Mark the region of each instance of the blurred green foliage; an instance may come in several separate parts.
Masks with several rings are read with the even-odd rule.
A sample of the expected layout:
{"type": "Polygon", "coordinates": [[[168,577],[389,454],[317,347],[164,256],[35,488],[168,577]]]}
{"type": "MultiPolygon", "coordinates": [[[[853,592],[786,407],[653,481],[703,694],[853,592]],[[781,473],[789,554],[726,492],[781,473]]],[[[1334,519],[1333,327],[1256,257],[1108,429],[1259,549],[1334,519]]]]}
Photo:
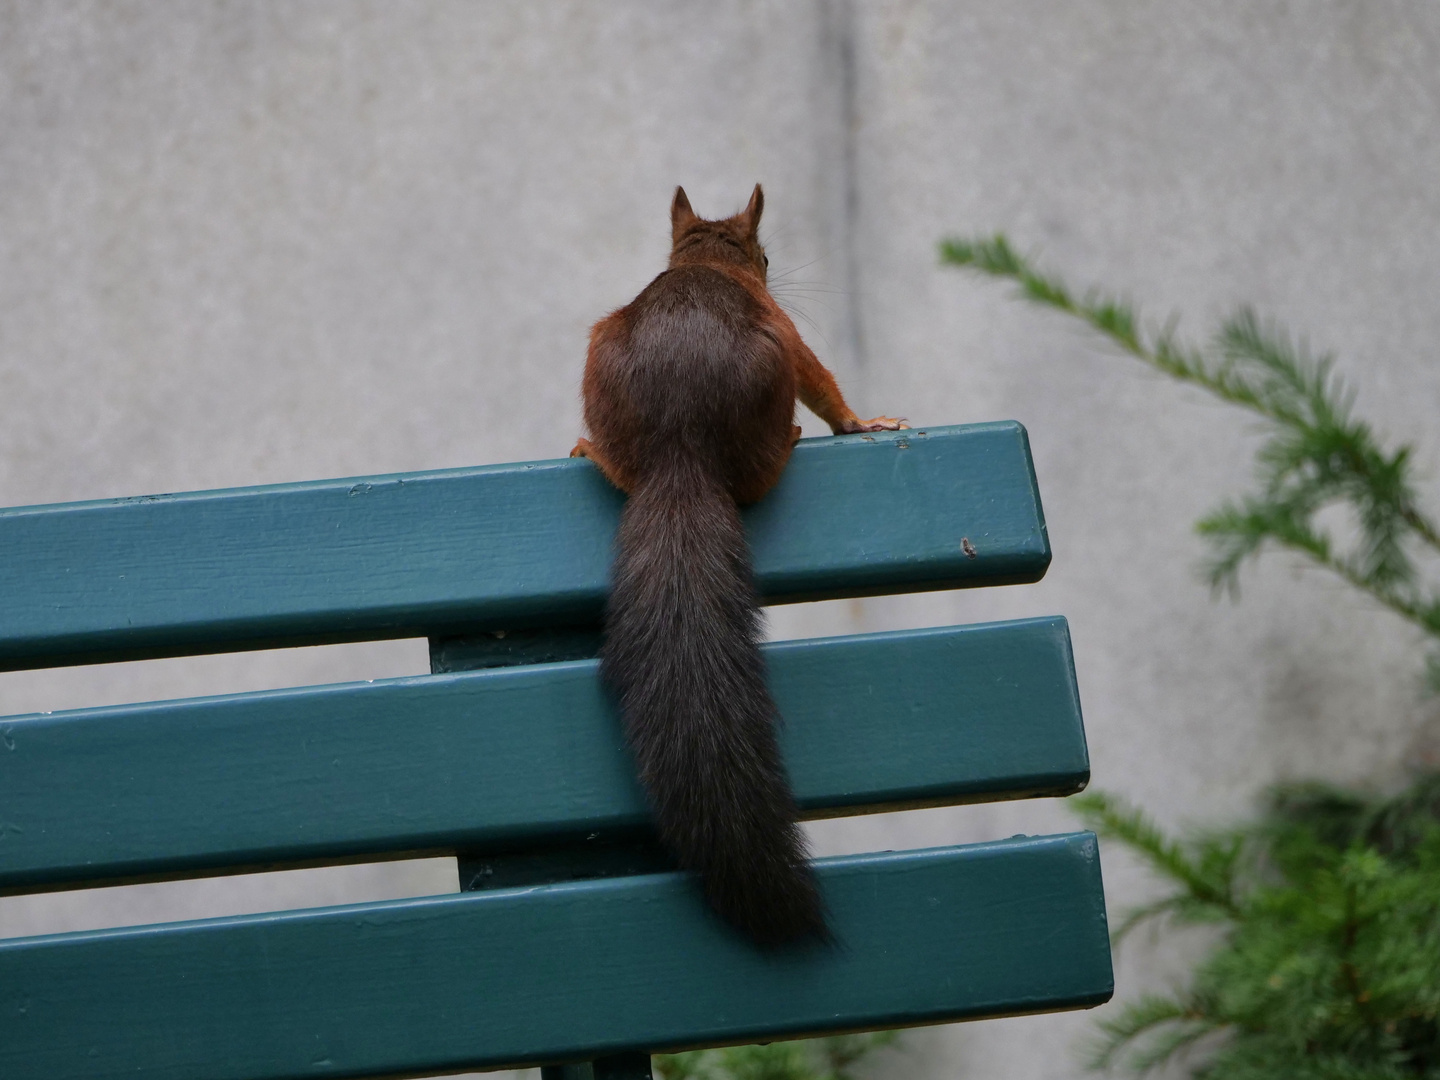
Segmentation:
{"type": "Polygon", "coordinates": [[[1097,289],[1078,294],[1055,275],[1041,272],[1002,235],[942,242],[941,261],[1012,281],[1025,299],[1085,322],[1119,350],[1172,377],[1195,385],[1262,418],[1265,436],[1257,456],[1254,490],[1222,504],[1197,524],[1212,546],[1205,573],[1213,588],[1238,594],[1240,566],[1269,546],[1288,549],[1329,570],[1423,630],[1437,647],[1427,662],[1431,683],[1440,690],[1440,587],[1421,570],[1440,554],[1440,531],[1418,502],[1410,445],[1388,450],[1370,424],[1354,416],[1354,394],[1335,372],[1333,355],[1313,355],[1304,342],[1243,307],[1226,319],[1206,344],[1196,347],[1177,336],[1178,319],[1148,326],[1131,303],[1097,289]],[[1353,527],[1354,539],[1343,543],[1320,520],[1325,509],[1343,506],[1353,527]]]}
{"type": "MultiPolygon", "coordinates": [[[[1213,937],[1183,989],[1142,995],[1102,1022],[1088,1064],[1140,1074],[1182,1061],[1201,1080],[1440,1080],[1440,776],[1421,776],[1402,795],[1387,800],[1320,784],[1294,784],[1272,790],[1258,819],[1241,827],[1177,839],[1166,835],[1140,811],[1111,796],[1094,792],[1071,801],[1093,830],[1138,855],[1170,887],[1159,899],[1126,914],[1115,933],[1117,943],[1142,924],[1208,928],[1213,937]]],[[[1096,289],[1078,294],[997,236],[943,242],[942,261],[1013,281],[1024,298],[1084,322],[1120,351],[1263,419],[1254,489],[1221,505],[1197,524],[1212,551],[1204,571],[1213,589],[1237,595],[1240,566],[1270,546],[1292,551],[1337,575],[1422,630],[1433,644],[1428,666],[1432,686],[1440,684],[1440,589],[1433,579],[1440,534],[1416,495],[1411,446],[1389,450],[1370,424],[1353,416],[1354,394],[1335,374],[1333,356],[1313,356],[1304,343],[1243,307],[1201,347],[1177,338],[1177,320],[1147,327],[1131,304],[1096,289]],[[1339,506],[1350,527],[1343,543],[1322,522],[1321,513],[1339,506]]]]}
{"type": "Polygon", "coordinates": [[[723,1048],[657,1056],[654,1060],[655,1070],[666,1080],[853,1080],[851,1068],[872,1051],[895,1042],[897,1032],[887,1031],[871,1033],[723,1048]]]}
{"type": "Polygon", "coordinates": [[[1276,789],[1259,821],[1241,829],[1205,833],[1181,842],[1164,836],[1142,813],[1107,795],[1089,794],[1071,801],[1100,836],[1123,843],[1172,887],[1161,899],[1129,914],[1116,933],[1117,941],[1148,920],[1211,925],[1222,931],[1182,991],[1141,996],[1103,1023],[1089,1064],[1141,1073],[1193,1050],[1192,1075],[1207,1080],[1411,1080],[1440,1078],[1440,778],[1429,777],[1395,799],[1377,800],[1313,783],[1276,789]]]}

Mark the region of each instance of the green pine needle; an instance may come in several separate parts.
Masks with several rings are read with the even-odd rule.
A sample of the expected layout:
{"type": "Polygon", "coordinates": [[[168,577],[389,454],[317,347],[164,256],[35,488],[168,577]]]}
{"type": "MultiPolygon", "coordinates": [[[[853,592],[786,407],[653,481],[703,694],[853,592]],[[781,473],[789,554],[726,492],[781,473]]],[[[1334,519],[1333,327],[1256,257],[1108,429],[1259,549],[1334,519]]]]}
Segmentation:
{"type": "Polygon", "coordinates": [[[1275,1077],[1435,1080],[1440,1076],[1440,776],[1429,776],[1395,798],[1376,800],[1320,784],[1291,785],[1272,792],[1268,811],[1257,824],[1176,841],[1162,833],[1142,813],[1109,796],[1092,794],[1073,801],[1083,819],[1109,839],[1129,848],[1178,889],[1171,896],[1127,915],[1120,930],[1158,916],[1187,911],[1202,913],[1223,931],[1193,972],[1188,987],[1170,995],[1141,995],[1101,1022],[1088,1064],[1138,1076],[1187,1056],[1191,1075],[1200,1080],[1270,1080],[1275,1077]]]}
{"type": "Polygon", "coordinates": [[[898,1033],[893,1031],[878,1032],[703,1050],[656,1056],[653,1062],[661,1080],[854,1080],[852,1068],[876,1050],[894,1043],[898,1033]]]}
{"type": "Polygon", "coordinates": [[[1128,1072],[1143,1075],[1171,1060],[1199,1039],[1220,1027],[1209,1018],[1195,1012],[1192,1006],[1175,998],[1146,994],[1129,1003],[1116,1015],[1098,1022],[1100,1037],[1091,1048],[1087,1063],[1092,1070],[1108,1070],[1122,1064],[1128,1072]]]}
{"type": "MultiPolygon", "coordinates": [[[[1262,820],[1243,828],[1172,840],[1138,809],[1096,792],[1071,801],[1080,815],[1102,837],[1127,847],[1173,888],[1167,895],[1122,917],[1115,939],[1148,922],[1207,923],[1220,931],[1184,989],[1171,996],[1143,995],[1101,1023],[1090,1065],[1140,1075],[1189,1055],[1189,1073],[1201,1080],[1440,1080],[1440,776],[1431,776],[1393,800],[1373,800],[1318,784],[1277,789],[1262,820]]],[[[1436,643],[1427,662],[1429,680],[1440,693],[1440,589],[1419,570],[1440,552],[1440,535],[1417,499],[1409,446],[1389,451],[1370,425],[1354,416],[1355,394],[1337,375],[1334,361],[1245,307],[1223,322],[1205,346],[1188,345],[1177,336],[1177,319],[1153,327],[1127,302],[1094,289],[1078,294],[997,236],[942,243],[942,261],[1012,281],[1022,297],[1083,321],[1117,349],[1261,418],[1264,428],[1253,490],[1225,502],[1197,524],[1211,551],[1204,571],[1213,589],[1237,592],[1242,565],[1270,548],[1286,549],[1335,574],[1423,630],[1436,643]],[[1354,539],[1336,540],[1320,516],[1339,508],[1354,539]]]]}
{"type": "Polygon", "coordinates": [[[1216,917],[1233,916],[1238,910],[1233,893],[1234,864],[1239,855],[1239,847],[1219,846],[1206,842],[1188,848],[1167,838],[1145,814],[1114,796],[1101,792],[1090,792],[1071,799],[1069,805],[1100,837],[1118,840],[1146,861],[1156,872],[1180,886],[1181,892],[1156,903],[1127,919],[1115,935],[1118,940],[1141,922],[1161,914],[1172,914],[1194,921],[1207,921],[1216,917]]]}
{"type": "MultiPolygon", "coordinates": [[[[1016,251],[1002,234],[987,237],[945,240],[940,247],[942,262],[1012,281],[1026,299],[1085,322],[1117,348],[1160,371],[1262,417],[1266,436],[1256,456],[1256,490],[1223,504],[1200,521],[1198,529],[1212,547],[1202,571],[1214,590],[1238,596],[1241,566],[1272,546],[1294,552],[1334,573],[1440,641],[1440,588],[1421,577],[1415,552],[1440,553],[1440,532],[1420,507],[1414,487],[1409,445],[1387,452],[1369,424],[1353,417],[1354,392],[1338,377],[1332,355],[1312,355],[1304,341],[1293,339],[1283,328],[1244,306],[1223,322],[1206,347],[1186,345],[1176,336],[1177,320],[1149,327],[1130,303],[1096,289],[1079,298],[1059,277],[1039,271],[1031,258],[1016,251]],[[1337,505],[1346,508],[1359,538],[1342,547],[1319,521],[1319,514],[1337,505]]],[[[1430,680],[1440,690],[1440,662],[1430,668],[1430,680]]]]}

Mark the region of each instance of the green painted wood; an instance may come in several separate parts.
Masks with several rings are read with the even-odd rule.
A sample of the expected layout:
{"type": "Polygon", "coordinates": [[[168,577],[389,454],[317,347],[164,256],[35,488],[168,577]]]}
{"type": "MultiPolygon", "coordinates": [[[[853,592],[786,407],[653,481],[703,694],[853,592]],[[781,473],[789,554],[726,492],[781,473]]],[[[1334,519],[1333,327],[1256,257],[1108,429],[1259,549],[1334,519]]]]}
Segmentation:
{"type": "Polygon", "coordinates": [[[599,1058],[592,1063],[591,1074],[593,1080],[653,1080],[651,1055],[644,1051],[631,1051],[599,1058]]]}
{"type": "Polygon", "coordinates": [[[768,956],[751,949],[707,913],[689,876],[666,874],[0,942],[0,1076],[12,1080],[282,1080],[316,1076],[417,1075],[526,1062],[578,1060],[629,1050],[653,1050],[1098,1005],[1111,997],[1112,972],[1095,837],[1078,834],[951,848],[820,860],[817,871],[843,947],[768,956]]]}
{"type": "Polygon", "coordinates": [[[430,638],[429,645],[432,674],[592,658],[599,656],[603,635],[602,626],[596,625],[576,626],[514,631],[500,631],[455,637],[430,638]]]}
{"type": "MultiPolygon", "coordinates": [[[[639,828],[648,819],[610,703],[598,684],[595,661],[572,662],[0,719],[0,883],[7,891],[280,863],[337,861],[373,854],[531,847],[639,828]]],[[[781,742],[802,809],[810,817],[898,807],[1072,793],[1088,780],[1088,762],[1066,622],[1057,618],[775,644],[766,648],[775,695],[785,719],[781,742]]]]}
{"type": "Polygon", "coordinates": [[[592,1063],[588,1062],[541,1066],[541,1080],[595,1080],[595,1073],[592,1063]]]}
{"type": "MultiPolygon", "coordinates": [[[[602,607],[611,541],[622,499],[587,461],[570,459],[461,470],[2,510],[0,519],[0,670],[383,637],[427,636],[597,621],[602,607]]],[[[775,492],[746,513],[761,590],[769,602],[1035,581],[1045,573],[1050,553],[1024,429],[1014,422],[803,441],[775,492]]]]}

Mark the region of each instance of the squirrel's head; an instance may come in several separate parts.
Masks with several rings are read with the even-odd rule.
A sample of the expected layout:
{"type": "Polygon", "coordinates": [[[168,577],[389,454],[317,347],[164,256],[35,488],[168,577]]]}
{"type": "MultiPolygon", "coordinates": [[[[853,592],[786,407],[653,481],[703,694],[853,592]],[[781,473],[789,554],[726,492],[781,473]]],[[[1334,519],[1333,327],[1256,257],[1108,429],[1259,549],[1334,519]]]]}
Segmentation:
{"type": "Polygon", "coordinates": [[[764,282],[767,276],[768,260],[757,235],[764,202],[762,187],[757,182],[746,208],[732,217],[713,221],[700,218],[695,214],[682,187],[677,187],[671,209],[672,233],[672,252],[670,263],[672,267],[685,263],[728,262],[752,268],[764,282]]]}

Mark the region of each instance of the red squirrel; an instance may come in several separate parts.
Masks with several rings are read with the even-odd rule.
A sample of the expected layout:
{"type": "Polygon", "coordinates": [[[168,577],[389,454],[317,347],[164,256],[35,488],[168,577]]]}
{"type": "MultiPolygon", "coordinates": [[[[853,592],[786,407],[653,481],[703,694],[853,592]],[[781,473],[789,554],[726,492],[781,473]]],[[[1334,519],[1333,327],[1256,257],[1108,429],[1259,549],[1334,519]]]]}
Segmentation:
{"type": "Polygon", "coordinates": [[[672,248],[668,267],[629,304],[600,320],[592,329],[583,380],[584,419],[588,432],[571,453],[591,459],[611,482],[628,495],[618,529],[601,653],[601,677],[618,700],[626,734],[663,843],[684,869],[697,872],[707,900],[720,917],[762,948],[831,937],[774,733],[778,713],[767,688],[756,589],[738,507],[758,500],[776,484],[802,429],[793,423],[796,397],[840,434],[902,428],[898,418],[859,419],[767,288],[767,258],[757,236],[764,196],[758,183],[744,211],[715,222],[696,216],[682,187],[676,190],[671,210],[672,248]]]}

